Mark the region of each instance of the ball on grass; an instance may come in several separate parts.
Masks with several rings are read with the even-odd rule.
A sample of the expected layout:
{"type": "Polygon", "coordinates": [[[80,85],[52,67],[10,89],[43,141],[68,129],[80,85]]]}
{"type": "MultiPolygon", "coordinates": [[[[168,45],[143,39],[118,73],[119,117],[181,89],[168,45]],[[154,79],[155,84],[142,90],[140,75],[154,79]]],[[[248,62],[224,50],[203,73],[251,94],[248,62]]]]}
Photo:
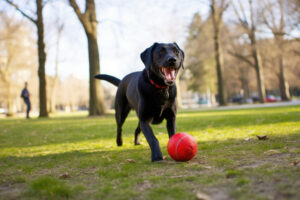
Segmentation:
{"type": "Polygon", "coordinates": [[[190,160],[196,155],[197,151],[197,143],[195,139],[190,135],[186,133],[177,133],[172,136],[169,141],[167,147],[169,155],[175,160],[178,161],[188,161],[190,160]]]}

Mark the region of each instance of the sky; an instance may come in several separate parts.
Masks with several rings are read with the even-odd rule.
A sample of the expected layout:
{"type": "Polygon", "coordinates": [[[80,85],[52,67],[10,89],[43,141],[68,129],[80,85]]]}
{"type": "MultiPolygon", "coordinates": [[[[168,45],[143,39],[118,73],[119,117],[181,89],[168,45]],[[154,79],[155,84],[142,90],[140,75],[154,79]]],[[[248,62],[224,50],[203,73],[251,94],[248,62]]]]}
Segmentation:
{"type": "MultiPolygon", "coordinates": [[[[140,53],[155,42],[177,42],[181,48],[184,48],[184,42],[187,35],[188,26],[192,19],[194,13],[199,12],[205,17],[208,13],[209,9],[205,1],[193,0],[123,0],[96,0],[97,18],[99,22],[98,27],[98,42],[100,53],[100,67],[101,73],[109,74],[121,78],[131,72],[142,70],[144,67],[140,59],[140,53]]],[[[57,31],[56,24],[64,23],[64,28],[61,38],[59,48],[59,74],[62,79],[66,78],[71,75],[83,79],[89,78],[88,52],[86,36],[83,28],[73,10],[66,1],[58,0],[47,4],[44,9],[45,31],[45,38],[47,55],[46,72],[49,76],[55,74],[55,64],[57,31]]],[[[31,8],[34,12],[34,6],[33,1],[28,1],[24,8],[31,8]]],[[[85,1],[81,0],[76,0],[83,11],[85,6],[85,1]]],[[[7,7],[6,12],[15,13],[21,17],[14,9],[7,7]]],[[[30,13],[30,9],[26,10],[30,13]]]]}
{"type": "MultiPolygon", "coordinates": [[[[155,42],[177,42],[183,50],[188,31],[188,26],[191,22],[193,15],[198,11],[204,20],[209,15],[209,5],[208,0],[95,0],[97,13],[98,25],[98,43],[100,54],[100,69],[101,73],[109,74],[121,78],[127,74],[136,71],[142,70],[144,67],[140,59],[140,53],[155,42]]],[[[62,34],[59,47],[59,76],[64,79],[71,75],[83,79],[88,79],[89,73],[87,39],[83,28],[73,10],[68,4],[66,0],[53,0],[44,7],[45,35],[45,39],[47,55],[46,72],[49,75],[54,75],[55,69],[57,31],[56,24],[64,24],[64,28],[62,34]]],[[[27,13],[35,12],[35,1],[29,0],[16,1],[24,8],[27,13]]],[[[25,19],[12,7],[1,1],[0,8],[6,12],[17,17],[25,19]]],[[[236,17],[231,13],[226,11],[224,16],[228,22],[236,17]]],[[[85,7],[85,0],[76,0],[83,11],[85,7]]],[[[36,33],[36,29],[34,25],[27,20],[32,27],[34,35],[36,33]]]]}
{"type": "MultiPolygon", "coordinates": [[[[142,70],[144,67],[140,59],[140,53],[155,42],[176,42],[183,48],[188,26],[195,12],[201,12],[204,16],[208,11],[208,7],[198,1],[168,0],[161,1],[157,0],[116,0],[112,1],[104,0],[96,1],[97,17],[99,22],[98,29],[98,42],[100,53],[100,67],[101,73],[109,74],[121,78],[130,72],[142,70]]],[[[62,10],[52,8],[58,5],[48,7],[47,12],[45,16],[52,16],[54,10],[58,10],[60,16],[65,16],[63,22],[65,23],[65,27],[61,41],[60,50],[60,60],[59,73],[63,78],[71,74],[80,78],[88,78],[88,59],[87,42],[85,34],[81,25],[72,9],[65,3],[61,3],[58,7],[62,10]]],[[[47,74],[54,74],[54,62],[56,48],[49,48],[49,62],[47,62],[47,74]]],[[[78,1],[81,6],[81,10],[84,10],[84,1],[78,1]]],[[[55,40],[55,36],[51,39],[55,40]]]]}

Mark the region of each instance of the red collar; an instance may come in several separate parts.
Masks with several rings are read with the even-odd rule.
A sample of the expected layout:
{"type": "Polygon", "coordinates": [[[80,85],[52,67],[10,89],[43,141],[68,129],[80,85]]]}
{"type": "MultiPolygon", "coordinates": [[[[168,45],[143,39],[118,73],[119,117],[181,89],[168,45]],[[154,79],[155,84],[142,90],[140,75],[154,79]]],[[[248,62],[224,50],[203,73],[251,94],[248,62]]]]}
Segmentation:
{"type": "Polygon", "coordinates": [[[157,88],[163,88],[161,89],[167,88],[167,86],[163,86],[156,84],[150,77],[148,69],[147,71],[146,69],[148,77],[151,84],[155,86],[157,88]]]}
{"type": "Polygon", "coordinates": [[[154,82],[152,79],[151,80],[149,76],[150,83],[153,85],[157,88],[166,88],[166,86],[161,86],[155,83],[154,82]]]}

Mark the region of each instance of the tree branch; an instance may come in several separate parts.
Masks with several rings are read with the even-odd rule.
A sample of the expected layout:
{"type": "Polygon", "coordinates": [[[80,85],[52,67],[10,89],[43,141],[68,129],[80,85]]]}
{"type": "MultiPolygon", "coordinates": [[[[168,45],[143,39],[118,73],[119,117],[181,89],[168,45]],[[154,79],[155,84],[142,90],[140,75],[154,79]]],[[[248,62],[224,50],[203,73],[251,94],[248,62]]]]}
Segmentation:
{"type": "Polygon", "coordinates": [[[244,8],[243,5],[240,0],[238,0],[238,3],[241,11],[244,18],[243,22],[244,21],[247,21],[246,13],[244,8]]]}
{"type": "Polygon", "coordinates": [[[31,21],[35,24],[37,24],[37,20],[34,19],[28,15],[22,10],[20,9],[18,5],[9,0],[5,0],[6,2],[12,6],[18,11],[25,17],[31,21]]]}
{"type": "Polygon", "coordinates": [[[229,54],[245,62],[251,66],[252,67],[254,67],[254,63],[253,63],[247,58],[243,55],[235,52],[229,51],[228,52],[229,54]]]}
{"type": "Polygon", "coordinates": [[[283,31],[284,29],[284,14],[283,1],[282,0],[278,0],[279,5],[280,9],[280,18],[279,29],[281,32],[285,32],[283,31]]]}
{"type": "Polygon", "coordinates": [[[229,3],[222,3],[221,9],[219,15],[219,19],[221,19],[223,14],[228,7],[229,7],[229,3]],[[223,5],[224,4],[226,5],[223,5]]]}
{"type": "Polygon", "coordinates": [[[85,25],[84,20],[84,14],[81,12],[79,7],[77,3],[76,4],[76,0],[69,0],[70,7],[71,6],[74,10],[74,11],[79,19],[82,23],[84,25],[85,25]]]}
{"type": "Polygon", "coordinates": [[[271,0],[268,0],[268,9],[271,16],[272,23],[274,28],[276,28],[275,18],[273,10],[273,4],[269,1],[271,0]]]}
{"type": "Polygon", "coordinates": [[[263,8],[261,13],[263,20],[264,24],[273,32],[274,25],[272,26],[269,22],[266,16],[265,11],[266,13],[268,9],[268,5],[266,4],[265,0],[262,1],[264,8],[263,8]]]}
{"type": "Polygon", "coordinates": [[[297,50],[293,50],[294,53],[298,55],[300,55],[300,51],[297,50]]]}
{"type": "Polygon", "coordinates": [[[246,19],[245,13],[243,11],[242,14],[243,14],[245,19],[243,20],[238,11],[238,10],[232,0],[230,0],[230,2],[233,8],[234,12],[236,15],[240,23],[240,24],[244,29],[249,30],[248,23],[246,19]]]}
{"type": "Polygon", "coordinates": [[[250,17],[251,27],[251,31],[253,31],[253,33],[256,29],[256,27],[254,23],[254,15],[253,6],[252,2],[253,4],[252,0],[247,0],[249,1],[249,5],[250,17]]]}

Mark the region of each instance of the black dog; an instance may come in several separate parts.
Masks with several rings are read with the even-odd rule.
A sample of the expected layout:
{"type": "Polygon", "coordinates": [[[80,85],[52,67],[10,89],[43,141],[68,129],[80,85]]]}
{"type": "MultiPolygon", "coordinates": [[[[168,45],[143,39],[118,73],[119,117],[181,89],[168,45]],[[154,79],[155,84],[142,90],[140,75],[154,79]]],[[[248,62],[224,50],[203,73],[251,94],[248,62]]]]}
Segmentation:
{"type": "Polygon", "coordinates": [[[167,129],[170,138],[175,133],[176,111],[177,113],[176,100],[176,91],[175,78],[181,66],[183,68],[184,53],[178,46],[176,43],[164,44],[155,43],[140,54],[145,67],[143,71],[131,73],[124,77],[122,81],[112,76],[99,74],[94,77],[96,78],[105,80],[117,86],[118,86],[115,103],[117,130],[117,145],[122,146],[122,126],[131,108],[135,110],[139,119],[138,125],[135,131],[135,145],[139,144],[138,136],[142,130],[150,146],[152,155],[152,161],[158,161],[163,159],[158,140],[157,140],[149,123],[156,124],[160,124],[165,118],[167,121],[167,129]]]}

